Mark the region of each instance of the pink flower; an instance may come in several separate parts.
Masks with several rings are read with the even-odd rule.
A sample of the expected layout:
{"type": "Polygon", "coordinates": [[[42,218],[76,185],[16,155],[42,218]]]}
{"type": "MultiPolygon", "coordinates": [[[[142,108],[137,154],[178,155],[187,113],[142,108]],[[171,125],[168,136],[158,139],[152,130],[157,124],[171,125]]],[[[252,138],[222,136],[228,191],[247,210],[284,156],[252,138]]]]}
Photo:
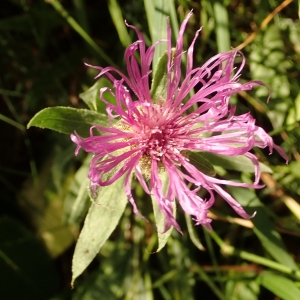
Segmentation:
{"type": "Polygon", "coordinates": [[[127,25],[135,30],[139,38],[125,50],[128,77],[114,67],[93,67],[100,70],[98,77],[105,75],[113,82],[114,91],[104,88],[100,90],[100,99],[105,102],[109,120],[116,119],[111,127],[92,126],[89,138],[82,138],[76,133],[71,135],[72,141],[77,144],[76,156],[80,148],[94,154],[90,167],[89,178],[94,186],[106,186],[111,184],[122,176],[125,175],[125,191],[134,209],[135,213],[139,214],[131,192],[131,179],[133,173],[146,193],[155,196],[161,211],[165,214],[165,231],[173,225],[180,232],[180,228],[173,215],[173,203],[176,198],[183,210],[194,218],[196,225],[201,224],[210,229],[211,220],[207,216],[208,211],[215,201],[215,193],[219,194],[240,216],[247,219],[253,216],[248,215],[239,203],[220,186],[227,185],[249,188],[259,188],[260,170],[258,159],[250,151],[255,147],[263,148],[268,147],[271,154],[274,147],[286,160],[286,156],[282,149],[274,144],[272,138],[261,128],[255,125],[255,119],[248,113],[235,117],[235,106],[229,106],[230,96],[242,90],[251,90],[253,86],[264,85],[258,81],[243,83],[238,82],[245,60],[240,51],[235,50],[215,55],[200,67],[193,68],[193,48],[200,31],[199,29],[187,51],[187,65],[185,75],[182,81],[181,64],[182,57],[185,53],[183,49],[183,35],[191,13],[189,13],[180,27],[175,53],[171,48],[171,29],[168,24],[167,48],[168,54],[167,69],[168,73],[165,96],[155,100],[151,98],[149,86],[151,72],[150,68],[156,44],[147,49],[142,35],[137,28],[127,25]],[[195,151],[204,151],[229,156],[243,155],[252,161],[255,169],[255,178],[253,184],[236,182],[210,177],[199,170],[189,161],[189,153],[195,151]],[[160,176],[161,172],[167,172],[169,181],[167,191],[163,192],[160,176]],[[116,105],[105,101],[104,92],[111,92],[116,97],[116,105]],[[242,56],[242,62],[239,68],[234,68],[235,59],[238,54],[242,56]],[[202,188],[206,189],[207,196],[204,200],[197,193],[202,188]],[[140,63],[136,60],[135,51],[139,51],[140,63]],[[198,91],[191,96],[189,96],[197,84],[198,91]]]}

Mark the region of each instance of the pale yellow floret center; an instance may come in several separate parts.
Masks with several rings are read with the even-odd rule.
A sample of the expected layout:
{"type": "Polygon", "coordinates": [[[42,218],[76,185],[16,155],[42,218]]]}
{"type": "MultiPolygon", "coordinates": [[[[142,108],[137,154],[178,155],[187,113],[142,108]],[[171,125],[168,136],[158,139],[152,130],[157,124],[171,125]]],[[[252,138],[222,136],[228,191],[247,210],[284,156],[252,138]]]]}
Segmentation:
{"type": "MultiPolygon", "coordinates": [[[[152,158],[150,154],[144,153],[141,157],[139,161],[139,165],[142,174],[146,180],[150,179],[151,175],[152,158]]],[[[115,124],[114,127],[124,132],[135,132],[133,128],[127,124],[126,124],[121,120],[115,124]]],[[[138,145],[135,144],[121,149],[117,151],[118,154],[122,154],[130,150],[135,149],[138,145]]],[[[161,161],[158,161],[158,169],[159,173],[165,171],[165,167],[161,161]]],[[[123,139],[117,140],[118,142],[122,142],[130,140],[128,139],[130,138],[125,138],[123,139]]]]}

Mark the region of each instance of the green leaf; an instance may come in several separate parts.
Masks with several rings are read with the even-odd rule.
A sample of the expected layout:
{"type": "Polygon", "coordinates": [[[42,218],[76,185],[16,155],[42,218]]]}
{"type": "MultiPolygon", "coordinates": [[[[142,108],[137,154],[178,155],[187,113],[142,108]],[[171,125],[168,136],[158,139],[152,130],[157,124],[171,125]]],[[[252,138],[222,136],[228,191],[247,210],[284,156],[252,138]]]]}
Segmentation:
{"type": "MultiPolygon", "coordinates": [[[[250,159],[244,156],[224,156],[216,154],[209,152],[201,152],[201,156],[211,163],[213,165],[220,166],[224,168],[225,169],[234,170],[242,172],[247,172],[252,173],[254,172],[254,168],[253,164],[250,159]]],[[[262,172],[273,173],[273,171],[266,165],[262,163],[259,163],[262,172]]]]}
{"type": "MultiPolygon", "coordinates": [[[[147,17],[148,25],[151,38],[153,44],[158,41],[162,39],[166,39],[167,35],[167,18],[169,13],[170,7],[173,3],[173,1],[149,0],[144,0],[144,5],[147,17]]],[[[156,47],[153,59],[153,66],[157,65],[159,59],[163,54],[166,51],[167,47],[166,43],[159,43],[156,47]]]]}
{"type": "Polygon", "coordinates": [[[83,136],[88,136],[90,127],[93,125],[107,126],[107,116],[99,113],[84,109],[78,109],[67,107],[50,107],[42,110],[35,115],[30,121],[27,126],[28,129],[33,126],[50,129],[57,131],[61,133],[68,134],[74,133],[74,131],[83,136]]]}
{"type": "Polygon", "coordinates": [[[103,187],[96,200],[90,208],[84,223],[84,225],[76,245],[72,265],[72,285],[75,280],[87,267],[97,254],[103,244],[104,244],[118,224],[127,203],[127,197],[124,191],[124,178],[122,177],[109,186],[103,187]]]}
{"type": "Polygon", "coordinates": [[[69,24],[75,32],[76,31],[85,41],[85,42],[93,48],[102,59],[112,66],[116,66],[114,62],[102,49],[95,41],[77,22],[68,12],[62,5],[58,0],[51,0],[53,1],[48,1],[49,4],[53,6],[56,10],[69,24]]]}
{"type": "Polygon", "coordinates": [[[228,11],[224,4],[221,2],[225,2],[223,1],[213,1],[213,6],[214,16],[216,23],[216,29],[215,27],[218,50],[220,52],[222,52],[229,51],[231,46],[230,36],[229,23],[228,11]]]}
{"type": "Polygon", "coordinates": [[[128,244],[128,240],[124,238],[124,233],[120,231],[115,236],[113,241],[108,241],[102,248],[100,252],[101,258],[101,264],[95,270],[90,272],[80,283],[79,287],[72,293],[72,300],[90,300],[94,299],[107,300],[115,300],[119,299],[128,300],[140,299],[145,300],[153,300],[152,293],[151,278],[149,274],[149,269],[145,268],[137,268],[135,272],[132,272],[132,266],[137,266],[141,262],[140,257],[137,253],[139,243],[136,244],[132,242],[131,247],[126,247],[128,244]],[[107,247],[109,251],[103,249],[107,247]]]}
{"type": "Polygon", "coordinates": [[[205,248],[202,244],[196,232],[195,227],[192,223],[192,219],[191,216],[186,213],[185,212],[185,217],[187,225],[188,232],[192,242],[199,250],[204,251],[205,249],[205,248]]]}
{"type": "Polygon", "coordinates": [[[120,243],[119,238],[118,240],[110,245],[111,249],[102,261],[99,267],[89,274],[84,280],[80,282],[80,286],[72,294],[72,300],[86,300],[99,299],[108,300],[125,299],[126,292],[126,281],[134,282],[132,277],[137,273],[132,271],[133,257],[132,248],[126,249],[125,243],[120,243]],[[124,294],[124,298],[120,296],[124,294]]]}
{"type": "Polygon", "coordinates": [[[254,227],[254,232],[259,239],[262,245],[266,250],[275,260],[284,265],[296,270],[298,269],[298,267],[291,255],[289,253],[280,235],[276,230],[274,226],[274,223],[270,220],[268,215],[263,207],[256,208],[257,214],[252,220],[254,227]]]}
{"type": "Polygon", "coordinates": [[[89,166],[91,159],[90,154],[84,161],[82,166],[79,168],[74,177],[74,179],[70,186],[68,193],[66,197],[64,211],[65,216],[64,217],[66,223],[71,224],[79,224],[83,219],[91,203],[88,194],[89,181],[88,176],[89,166]]]}
{"type": "Polygon", "coordinates": [[[228,187],[228,188],[233,196],[242,206],[254,208],[251,213],[255,211],[258,213],[251,220],[255,226],[253,230],[259,239],[262,245],[269,254],[278,262],[295,270],[298,270],[298,266],[288,252],[285,246],[279,233],[274,229],[274,223],[270,219],[265,209],[253,190],[236,187],[228,187]]]}
{"type": "Polygon", "coordinates": [[[283,300],[299,300],[300,298],[300,292],[299,288],[296,287],[295,283],[291,280],[283,276],[275,274],[271,272],[263,272],[263,273],[259,275],[258,280],[259,283],[266,288],[272,292],[283,300]]]}
{"type": "Polygon", "coordinates": [[[131,45],[131,39],[124,22],[124,19],[122,13],[121,8],[117,0],[109,0],[108,3],[108,8],[113,22],[117,31],[120,40],[123,46],[125,47],[129,46],[130,43],[131,45]]]}
{"type": "Polygon", "coordinates": [[[167,71],[168,55],[166,51],[159,59],[156,68],[152,83],[151,88],[150,94],[153,101],[165,100],[167,95],[167,83],[168,75],[167,71]]]}
{"type": "Polygon", "coordinates": [[[213,177],[217,174],[216,173],[213,166],[208,159],[204,157],[202,151],[201,154],[198,152],[190,152],[188,155],[188,157],[190,161],[198,170],[207,175],[213,177]]]}
{"type": "MultiPolygon", "coordinates": [[[[112,84],[107,78],[103,77],[102,77],[94,83],[94,85],[79,95],[80,99],[82,99],[88,107],[92,110],[102,113],[106,114],[106,104],[102,101],[100,99],[100,89],[104,87],[112,88],[112,84]]],[[[105,94],[104,92],[104,98],[109,102],[113,104],[117,103],[116,102],[115,98],[110,92],[106,92],[105,94]]]]}
{"type": "MultiPolygon", "coordinates": [[[[173,226],[167,231],[163,233],[162,232],[164,231],[165,227],[165,216],[163,212],[162,213],[160,209],[156,199],[154,196],[151,196],[155,220],[156,225],[158,233],[158,248],[155,252],[159,252],[166,244],[173,230],[173,226]]],[[[168,184],[168,175],[165,171],[160,177],[161,177],[163,188],[163,192],[165,192],[167,188],[168,184]]],[[[174,208],[174,218],[176,214],[176,203],[175,201],[173,202],[174,208]]]]}
{"type": "Polygon", "coordinates": [[[234,271],[231,271],[231,274],[230,279],[226,283],[226,299],[235,300],[258,300],[259,298],[258,299],[260,292],[260,286],[257,280],[252,279],[252,278],[256,278],[255,273],[249,272],[243,272],[243,276],[240,280],[238,275],[237,273],[236,275],[234,271]]]}
{"type": "Polygon", "coordinates": [[[5,122],[21,130],[21,131],[25,131],[25,129],[24,125],[21,124],[17,122],[10,118],[9,118],[2,114],[0,114],[0,120],[5,122]]]}
{"type": "Polygon", "coordinates": [[[291,125],[297,122],[299,122],[300,118],[300,92],[295,99],[294,102],[294,107],[291,107],[288,113],[287,119],[286,122],[289,126],[291,123],[291,125]]]}
{"type": "Polygon", "coordinates": [[[288,167],[290,171],[291,174],[295,177],[299,179],[300,177],[300,162],[298,161],[293,161],[289,163],[288,167]]]}
{"type": "MultiPolygon", "coordinates": [[[[291,89],[291,85],[289,77],[290,71],[292,64],[287,55],[286,54],[286,44],[279,26],[276,24],[269,24],[266,28],[257,33],[255,47],[251,48],[249,64],[252,78],[263,81],[270,89],[272,94],[272,101],[269,102],[268,106],[267,115],[270,119],[274,128],[278,128],[283,126],[288,112],[294,99],[290,99],[291,89]]],[[[255,89],[255,94],[257,98],[266,97],[269,95],[269,91],[264,87],[259,87],[255,89]]],[[[287,35],[286,31],[283,35],[287,35]]]]}

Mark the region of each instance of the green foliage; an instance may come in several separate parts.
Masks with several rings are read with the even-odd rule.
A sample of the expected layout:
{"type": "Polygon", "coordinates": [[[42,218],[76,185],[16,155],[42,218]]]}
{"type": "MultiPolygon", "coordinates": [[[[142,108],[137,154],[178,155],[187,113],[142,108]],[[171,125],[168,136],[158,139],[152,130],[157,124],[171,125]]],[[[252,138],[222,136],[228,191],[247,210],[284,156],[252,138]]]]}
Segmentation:
{"type": "Polygon", "coordinates": [[[263,272],[258,278],[258,282],[263,286],[270,290],[280,297],[281,299],[286,300],[295,300],[299,299],[300,295],[300,290],[295,284],[293,281],[287,278],[280,275],[269,272],[263,272]]]}
{"type": "Polygon", "coordinates": [[[214,160],[209,160],[205,158],[206,157],[202,155],[203,153],[200,154],[199,152],[192,152],[188,154],[188,158],[193,165],[200,171],[209,176],[215,177],[216,173],[213,166],[214,162],[214,160]]]}
{"type": "Polygon", "coordinates": [[[239,300],[253,300],[258,299],[260,291],[260,286],[255,277],[255,273],[251,273],[250,272],[243,274],[242,278],[234,278],[234,276],[229,277],[229,279],[226,284],[226,299],[239,300]]]}
{"type": "MultiPolygon", "coordinates": [[[[252,162],[247,158],[243,156],[238,156],[232,157],[228,156],[224,156],[212,153],[206,152],[201,152],[201,156],[203,157],[203,160],[199,159],[199,161],[203,161],[210,162],[210,164],[223,167],[224,168],[229,170],[233,170],[243,172],[247,172],[252,173],[254,172],[254,168],[252,162]]],[[[259,163],[262,172],[265,172],[272,173],[272,171],[269,167],[262,163],[259,163]]]]}
{"type": "MultiPolygon", "coordinates": [[[[147,17],[148,25],[150,33],[152,43],[154,43],[165,38],[167,34],[167,22],[166,17],[170,17],[170,22],[173,28],[174,32],[178,33],[178,27],[179,29],[177,18],[173,1],[148,0],[147,0],[143,0],[147,17]]],[[[153,66],[157,66],[160,58],[163,54],[166,51],[167,47],[166,43],[161,43],[157,46],[157,50],[155,52],[153,60],[153,66]]],[[[175,35],[175,40],[177,37],[175,35]]]]}
{"type": "MultiPolygon", "coordinates": [[[[100,101],[100,97],[99,92],[101,88],[106,87],[111,87],[111,82],[104,77],[102,77],[94,83],[89,89],[84,92],[79,94],[80,99],[82,99],[86,104],[89,108],[91,110],[97,111],[100,113],[106,113],[105,108],[106,108],[106,104],[102,101],[100,101]]],[[[106,100],[110,103],[115,104],[115,97],[111,94],[108,91],[105,95],[106,100]]]]}
{"type": "Polygon", "coordinates": [[[266,210],[261,202],[254,192],[253,190],[240,188],[236,187],[232,188],[230,186],[230,190],[233,196],[245,207],[252,208],[251,214],[254,208],[256,212],[256,216],[252,221],[254,226],[253,230],[262,244],[263,248],[276,260],[283,265],[287,266],[293,269],[297,270],[298,266],[288,252],[284,244],[280,235],[274,228],[274,224],[269,218],[266,210]]]}
{"type": "Polygon", "coordinates": [[[150,94],[152,98],[152,99],[158,102],[160,101],[164,101],[167,95],[166,85],[167,83],[167,73],[168,53],[166,52],[159,58],[152,81],[150,94]]]}
{"type": "Polygon", "coordinates": [[[91,156],[87,156],[82,165],[75,174],[74,179],[71,184],[69,188],[68,193],[65,198],[64,213],[65,222],[71,224],[80,224],[83,220],[88,209],[91,204],[88,191],[89,185],[90,183],[88,177],[89,164],[91,160],[91,156]]]}
{"type": "MultiPolygon", "coordinates": [[[[158,234],[158,248],[155,252],[159,252],[166,244],[173,230],[173,226],[171,226],[171,228],[166,231],[165,230],[165,217],[163,213],[161,211],[157,202],[157,201],[153,195],[152,198],[152,202],[155,221],[156,226],[158,234]]],[[[161,176],[162,183],[164,192],[166,193],[167,191],[168,177],[165,171],[161,176]]],[[[173,203],[174,209],[174,217],[176,217],[176,204],[175,202],[173,203]]]]}
{"type": "Polygon", "coordinates": [[[212,1],[213,3],[214,18],[216,22],[216,28],[215,28],[218,51],[221,52],[229,51],[231,47],[230,40],[229,22],[229,18],[227,9],[225,5],[224,1],[212,1]]]}
{"type": "MultiPolygon", "coordinates": [[[[270,14],[282,1],[173,0],[169,1],[149,0],[125,1],[111,0],[106,3],[102,1],[21,1],[7,0],[0,9],[0,45],[1,65],[0,93],[2,97],[0,120],[2,130],[0,172],[2,211],[0,219],[0,278],[1,298],[26,300],[43,299],[75,300],[112,299],[228,299],[237,300],[280,299],[295,300],[300,298],[299,244],[300,188],[299,182],[300,120],[299,72],[300,32],[297,1],[292,1],[278,14],[270,14]],[[123,19],[141,30],[148,45],[166,37],[166,15],[172,27],[173,47],[177,37],[179,24],[192,8],[194,14],[188,23],[184,43],[185,50],[199,27],[204,26],[195,45],[194,60],[198,66],[217,52],[236,47],[245,41],[253,31],[258,30],[254,40],[242,49],[247,61],[241,80],[261,80],[271,89],[271,97],[267,105],[268,90],[262,87],[239,95],[234,99],[238,111],[250,111],[255,118],[257,124],[273,134],[275,142],[283,147],[291,160],[287,166],[278,154],[255,150],[263,173],[264,190],[256,190],[224,187],[251,213],[258,212],[252,220],[241,220],[228,210],[227,204],[218,200],[212,210],[214,232],[209,232],[193,225],[193,221],[178,208],[175,216],[184,232],[182,236],[172,228],[163,234],[163,217],[155,201],[151,200],[133,180],[132,189],[141,211],[150,222],[134,215],[124,193],[123,180],[100,190],[97,198],[90,197],[90,183],[88,177],[90,156],[75,158],[69,137],[49,131],[42,131],[33,127],[46,128],[66,134],[76,132],[87,137],[91,125],[108,126],[105,102],[100,100],[99,90],[104,87],[113,88],[105,76],[94,82],[95,70],[85,66],[83,62],[102,66],[113,65],[127,73],[123,58],[124,48],[137,38],[134,31],[126,27],[123,19]],[[73,263],[73,281],[77,277],[73,291],[70,286],[73,249],[78,238],[73,263]],[[268,15],[268,21],[260,30],[260,25],[268,15]]],[[[202,172],[218,178],[251,181],[254,170],[250,161],[242,157],[228,157],[202,152],[188,156],[202,172]]],[[[166,50],[166,44],[163,40],[157,47],[153,65],[152,98],[159,100],[165,97],[166,66],[167,56],[160,58],[166,50]]],[[[108,89],[102,96],[110,103],[115,103],[114,97],[108,89]]],[[[166,174],[161,174],[163,183],[167,182],[166,174]]]]}
{"type": "Polygon", "coordinates": [[[77,277],[82,273],[98,253],[101,247],[106,241],[116,227],[124,211],[127,202],[127,198],[123,190],[124,184],[124,179],[121,178],[109,186],[102,188],[95,201],[91,206],[85,220],[84,225],[77,242],[73,258],[72,271],[72,284],[77,277]]]}
{"type": "Polygon", "coordinates": [[[66,134],[70,134],[76,131],[79,135],[88,136],[90,127],[94,125],[107,126],[107,116],[90,110],[82,109],[78,109],[67,107],[53,107],[51,108],[46,108],[37,113],[30,121],[27,126],[29,128],[33,126],[50,129],[66,134]]]}

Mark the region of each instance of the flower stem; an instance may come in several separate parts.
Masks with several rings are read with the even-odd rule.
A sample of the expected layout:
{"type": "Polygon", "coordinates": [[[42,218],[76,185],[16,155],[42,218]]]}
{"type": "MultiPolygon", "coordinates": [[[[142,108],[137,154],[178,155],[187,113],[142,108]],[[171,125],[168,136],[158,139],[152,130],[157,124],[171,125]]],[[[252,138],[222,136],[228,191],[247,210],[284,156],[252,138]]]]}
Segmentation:
{"type": "Polygon", "coordinates": [[[60,3],[56,0],[46,0],[46,2],[47,2],[53,6],[56,10],[69,24],[92,48],[99,54],[102,59],[112,66],[116,66],[116,65],[106,54],[94,41],[88,34],[69,14],[60,3]]]}
{"type": "Polygon", "coordinates": [[[219,246],[220,247],[222,252],[227,255],[233,255],[238,256],[243,259],[268,267],[281,272],[288,274],[293,275],[300,278],[300,272],[299,270],[295,270],[289,267],[283,265],[274,261],[270,260],[254,254],[250,253],[246,251],[236,249],[225,242],[223,241],[215,231],[208,232],[211,236],[219,246]]]}

